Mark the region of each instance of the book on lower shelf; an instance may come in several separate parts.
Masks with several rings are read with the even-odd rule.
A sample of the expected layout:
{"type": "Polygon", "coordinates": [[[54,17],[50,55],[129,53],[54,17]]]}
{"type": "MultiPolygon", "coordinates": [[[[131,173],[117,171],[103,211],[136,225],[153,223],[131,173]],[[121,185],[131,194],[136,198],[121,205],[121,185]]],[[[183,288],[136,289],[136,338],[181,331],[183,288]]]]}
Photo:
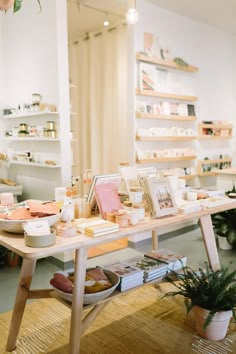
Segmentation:
{"type": "Polygon", "coordinates": [[[118,290],[123,291],[127,290],[136,286],[143,284],[143,281],[144,271],[134,266],[132,266],[125,261],[121,262],[117,262],[106,266],[104,268],[114,272],[120,276],[120,283],[118,287],[118,290]]]}
{"type": "Polygon", "coordinates": [[[173,251],[163,248],[162,249],[156,250],[149,253],[145,253],[145,257],[165,263],[167,266],[168,272],[173,271],[179,270],[180,269],[184,266],[186,266],[187,260],[187,256],[181,255],[173,251]]]}
{"type": "Polygon", "coordinates": [[[155,259],[152,259],[148,257],[142,255],[140,256],[136,256],[127,260],[126,259],[126,263],[133,267],[135,267],[143,271],[144,273],[144,282],[147,282],[153,280],[157,278],[160,278],[165,276],[168,270],[168,266],[167,264],[155,259]]]}

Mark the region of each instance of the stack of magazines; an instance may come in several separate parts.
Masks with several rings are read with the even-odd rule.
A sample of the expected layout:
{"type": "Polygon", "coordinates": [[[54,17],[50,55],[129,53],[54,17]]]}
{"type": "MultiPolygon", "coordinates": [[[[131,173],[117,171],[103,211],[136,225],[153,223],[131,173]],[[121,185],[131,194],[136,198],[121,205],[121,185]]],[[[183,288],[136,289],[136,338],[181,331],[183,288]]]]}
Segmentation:
{"type": "Polygon", "coordinates": [[[120,276],[120,283],[117,290],[124,291],[129,289],[140,285],[143,284],[144,272],[144,271],[134,266],[132,266],[125,261],[126,262],[117,262],[106,266],[105,268],[109,270],[114,272],[120,276]]]}
{"type": "Polygon", "coordinates": [[[167,273],[168,269],[168,265],[167,264],[155,259],[152,259],[148,257],[144,256],[140,255],[142,256],[137,256],[127,260],[126,259],[126,263],[130,265],[131,267],[135,267],[143,271],[144,273],[144,277],[142,281],[147,282],[151,281],[155,279],[164,277],[167,273]]]}
{"type": "Polygon", "coordinates": [[[145,254],[145,258],[146,257],[150,259],[160,261],[166,263],[168,268],[168,272],[173,271],[180,269],[184,266],[186,266],[187,258],[187,257],[176,253],[170,250],[162,248],[145,254]]]}

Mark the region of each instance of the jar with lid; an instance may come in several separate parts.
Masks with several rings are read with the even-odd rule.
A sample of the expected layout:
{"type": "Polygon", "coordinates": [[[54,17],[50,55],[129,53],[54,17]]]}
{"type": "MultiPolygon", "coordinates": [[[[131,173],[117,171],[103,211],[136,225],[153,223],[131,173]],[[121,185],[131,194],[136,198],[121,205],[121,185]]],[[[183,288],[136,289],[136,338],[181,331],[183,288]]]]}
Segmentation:
{"type": "Polygon", "coordinates": [[[132,207],[134,210],[138,212],[139,221],[140,220],[144,220],[145,216],[145,208],[144,204],[140,203],[141,204],[133,204],[132,207]]]}
{"type": "Polygon", "coordinates": [[[56,129],[55,124],[55,122],[53,121],[47,121],[47,127],[46,125],[47,130],[55,130],[56,129]]]}

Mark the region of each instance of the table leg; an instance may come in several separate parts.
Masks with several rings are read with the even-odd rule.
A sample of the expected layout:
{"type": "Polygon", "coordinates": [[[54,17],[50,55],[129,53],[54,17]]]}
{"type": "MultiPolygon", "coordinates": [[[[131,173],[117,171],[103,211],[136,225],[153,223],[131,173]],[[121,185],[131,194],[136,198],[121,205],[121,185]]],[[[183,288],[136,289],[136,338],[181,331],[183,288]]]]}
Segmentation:
{"type": "Polygon", "coordinates": [[[203,238],[207,255],[209,263],[214,271],[220,269],[220,263],[216,244],[215,237],[214,233],[211,219],[211,215],[207,215],[200,217],[200,224],[203,238]]]}
{"type": "Polygon", "coordinates": [[[152,250],[157,250],[158,248],[158,236],[157,229],[153,229],[152,232],[152,250]]]}
{"type": "Polygon", "coordinates": [[[8,338],[6,350],[11,351],[15,350],[16,346],[17,337],[19,332],[22,319],[24,312],[25,307],[28,296],[28,291],[30,287],[37,260],[33,260],[23,259],[23,262],[21,268],[18,286],[13,312],[11,320],[10,328],[8,338]]]}
{"type": "Polygon", "coordinates": [[[75,259],[75,266],[74,283],[73,294],[72,307],[71,320],[70,333],[70,337],[69,354],[78,354],[80,346],[80,341],[82,334],[82,326],[83,306],[84,288],[86,271],[87,257],[87,249],[81,248],[76,250],[75,259]]]}

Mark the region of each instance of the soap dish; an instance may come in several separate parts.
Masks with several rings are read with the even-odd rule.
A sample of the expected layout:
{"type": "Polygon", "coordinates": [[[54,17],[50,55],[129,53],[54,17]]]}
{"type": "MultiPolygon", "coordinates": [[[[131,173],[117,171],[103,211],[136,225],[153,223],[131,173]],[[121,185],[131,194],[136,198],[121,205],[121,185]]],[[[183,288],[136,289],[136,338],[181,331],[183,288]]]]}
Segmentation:
{"type": "Polygon", "coordinates": [[[25,244],[26,246],[38,248],[51,246],[52,245],[56,243],[56,233],[54,229],[52,229],[50,234],[37,236],[33,236],[25,233],[24,237],[25,239],[25,244]]]}

